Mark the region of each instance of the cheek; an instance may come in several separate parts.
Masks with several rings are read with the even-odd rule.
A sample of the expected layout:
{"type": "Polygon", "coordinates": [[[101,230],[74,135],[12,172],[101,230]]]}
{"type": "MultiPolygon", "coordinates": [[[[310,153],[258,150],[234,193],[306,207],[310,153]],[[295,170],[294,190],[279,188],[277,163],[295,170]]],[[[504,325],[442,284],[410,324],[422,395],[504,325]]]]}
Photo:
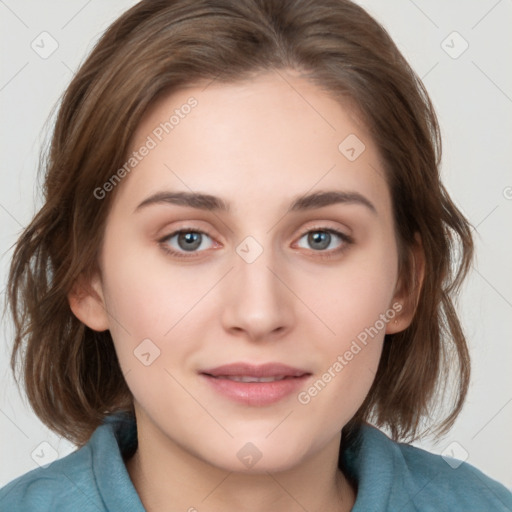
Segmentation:
{"type": "Polygon", "coordinates": [[[113,242],[105,251],[104,266],[106,301],[110,312],[117,315],[116,320],[125,324],[128,331],[135,331],[140,335],[161,337],[190,312],[211,287],[214,276],[210,276],[198,267],[174,264],[167,261],[163,250],[153,247],[141,248],[135,244],[129,249],[121,253],[113,242]]]}
{"type": "Polygon", "coordinates": [[[320,371],[312,383],[297,398],[303,413],[309,417],[321,419],[317,427],[322,423],[327,436],[336,432],[352,418],[362,404],[370,389],[375,378],[381,356],[385,332],[386,321],[392,321],[391,315],[386,316],[386,294],[379,298],[370,294],[366,296],[346,294],[338,307],[332,304],[324,311],[335,334],[318,337],[317,351],[322,354],[322,363],[320,371]]]}
{"type": "Polygon", "coordinates": [[[323,353],[323,366],[321,375],[298,401],[312,413],[325,417],[326,411],[330,411],[330,421],[334,430],[345,423],[353,416],[364,400],[373,382],[379,363],[387,324],[395,318],[395,311],[393,307],[393,295],[396,278],[396,253],[388,249],[389,245],[383,243],[374,245],[373,250],[359,253],[338,268],[333,269],[330,276],[322,279],[323,286],[320,291],[311,281],[303,290],[310,289],[309,297],[314,305],[315,310],[330,330],[330,334],[324,329],[324,336],[317,336],[319,352],[323,353]]]}
{"type": "Polygon", "coordinates": [[[210,280],[196,272],[166,265],[163,259],[150,261],[151,255],[143,256],[135,252],[105,261],[105,276],[106,301],[111,318],[110,329],[118,359],[127,384],[137,402],[146,410],[155,412],[155,410],[169,411],[171,406],[179,403],[180,417],[184,420],[191,414],[196,422],[198,413],[180,385],[183,381],[181,372],[186,372],[191,355],[200,349],[205,313],[211,302],[203,299],[211,286],[210,280]]]}
{"type": "Polygon", "coordinates": [[[386,311],[393,315],[392,304],[396,281],[397,253],[389,248],[393,243],[386,243],[383,236],[382,240],[376,240],[368,246],[353,252],[338,266],[331,268],[328,273],[322,271],[316,278],[309,281],[304,288],[304,293],[308,294],[310,302],[321,317],[334,333],[333,340],[339,340],[336,348],[341,349],[346,343],[355,338],[367,328],[377,325],[377,330],[383,330],[382,322],[377,322],[386,311]]]}
{"type": "Polygon", "coordinates": [[[187,268],[168,264],[163,257],[154,250],[145,252],[135,247],[121,254],[116,248],[126,244],[111,244],[105,251],[104,266],[104,292],[106,305],[110,320],[110,329],[121,365],[125,373],[131,369],[141,370],[140,363],[144,363],[148,356],[138,357],[144,354],[150,353],[149,360],[154,360],[156,365],[169,368],[195,350],[201,338],[201,325],[205,323],[206,314],[212,303],[207,299],[208,292],[215,281],[214,277],[191,266],[187,268]]]}

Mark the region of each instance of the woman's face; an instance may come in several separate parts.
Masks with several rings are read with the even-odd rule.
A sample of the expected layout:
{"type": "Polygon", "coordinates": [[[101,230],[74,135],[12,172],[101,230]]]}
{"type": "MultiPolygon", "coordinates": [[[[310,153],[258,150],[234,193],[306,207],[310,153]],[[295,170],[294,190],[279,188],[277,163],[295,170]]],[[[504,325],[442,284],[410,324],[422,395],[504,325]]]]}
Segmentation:
{"type": "Polygon", "coordinates": [[[281,72],[261,75],[256,79],[232,85],[216,83],[182,90],[157,102],[141,122],[133,142],[131,168],[102,189],[118,188],[107,223],[100,261],[101,276],[94,284],[106,312],[103,328],[110,329],[126,381],[134,397],[139,422],[162,445],[174,446],[206,462],[230,471],[286,469],[339,443],[341,430],[364,401],[376,374],[385,333],[404,329],[396,294],[398,260],[390,195],[375,145],[353,111],[341,106],[324,91],[294,74],[281,72]],[[239,382],[264,376],[276,382],[239,382]],[[221,366],[240,363],[250,366],[215,370],[221,366]],[[259,366],[281,364],[291,368],[259,366]]]}

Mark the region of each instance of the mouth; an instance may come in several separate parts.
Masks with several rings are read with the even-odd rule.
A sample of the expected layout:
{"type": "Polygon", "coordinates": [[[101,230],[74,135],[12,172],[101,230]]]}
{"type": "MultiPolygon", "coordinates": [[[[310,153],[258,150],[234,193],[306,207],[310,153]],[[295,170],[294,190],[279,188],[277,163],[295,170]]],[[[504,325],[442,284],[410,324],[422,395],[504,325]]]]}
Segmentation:
{"type": "Polygon", "coordinates": [[[268,363],[256,366],[244,363],[234,363],[228,365],[224,365],[200,371],[200,375],[216,392],[224,397],[236,402],[251,406],[266,406],[282,400],[302,388],[312,374],[306,370],[278,363],[268,363]]]}

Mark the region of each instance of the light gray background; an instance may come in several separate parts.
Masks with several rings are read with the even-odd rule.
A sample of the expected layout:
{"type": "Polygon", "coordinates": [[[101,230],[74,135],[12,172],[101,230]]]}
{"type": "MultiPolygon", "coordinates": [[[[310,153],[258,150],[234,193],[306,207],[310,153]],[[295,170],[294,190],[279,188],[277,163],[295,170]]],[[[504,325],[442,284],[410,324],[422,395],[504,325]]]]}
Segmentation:
{"type": "MultiPolygon", "coordinates": [[[[474,465],[512,489],[512,474],[510,470],[512,419],[512,271],[511,260],[512,206],[511,140],[512,130],[512,75],[510,66],[512,51],[512,0],[447,1],[443,0],[360,0],[361,4],[385,26],[428,89],[438,112],[444,138],[443,179],[454,200],[476,228],[477,261],[463,291],[459,307],[468,338],[473,362],[472,383],[465,408],[451,432],[437,443],[427,440],[416,444],[437,453],[449,453],[474,465]]],[[[136,2],[132,0],[76,0],[28,1],[0,0],[0,34],[3,49],[0,79],[1,135],[0,214],[0,298],[2,307],[11,247],[40,204],[36,184],[36,169],[39,152],[50,123],[45,125],[52,108],[98,37],[117,16],[136,2]],[[50,57],[43,58],[31,48],[32,41],[43,51],[51,49],[49,36],[39,36],[46,30],[59,46],[50,57]]],[[[65,455],[74,449],[73,445],[57,437],[40,423],[17,390],[7,366],[11,342],[10,327],[4,319],[0,349],[0,486],[37,466],[37,453],[46,461],[65,455]]]]}

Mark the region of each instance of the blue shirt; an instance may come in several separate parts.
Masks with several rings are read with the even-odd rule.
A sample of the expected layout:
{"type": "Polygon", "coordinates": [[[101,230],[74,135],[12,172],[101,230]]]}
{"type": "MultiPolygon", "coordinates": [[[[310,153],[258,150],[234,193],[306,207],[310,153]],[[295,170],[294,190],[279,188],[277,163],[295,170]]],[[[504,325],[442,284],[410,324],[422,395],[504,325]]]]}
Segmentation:
{"type": "MultiPolygon", "coordinates": [[[[342,457],[347,471],[357,482],[357,497],[352,512],[419,512],[459,511],[470,512],[512,512],[512,493],[503,486],[465,462],[454,468],[440,456],[406,444],[394,442],[374,426],[362,425],[359,442],[351,444],[343,451],[342,457]]],[[[137,440],[136,422],[128,415],[115,414],[106,418],[103,424],[95,430],[88,443],[78,450],[54,462],[48,466],[35,469],[17,478],[0,490],[0,512],[100,512],[143,512],[144,508],[126,470],[122,455],[135,451],[137,440]]]]}

